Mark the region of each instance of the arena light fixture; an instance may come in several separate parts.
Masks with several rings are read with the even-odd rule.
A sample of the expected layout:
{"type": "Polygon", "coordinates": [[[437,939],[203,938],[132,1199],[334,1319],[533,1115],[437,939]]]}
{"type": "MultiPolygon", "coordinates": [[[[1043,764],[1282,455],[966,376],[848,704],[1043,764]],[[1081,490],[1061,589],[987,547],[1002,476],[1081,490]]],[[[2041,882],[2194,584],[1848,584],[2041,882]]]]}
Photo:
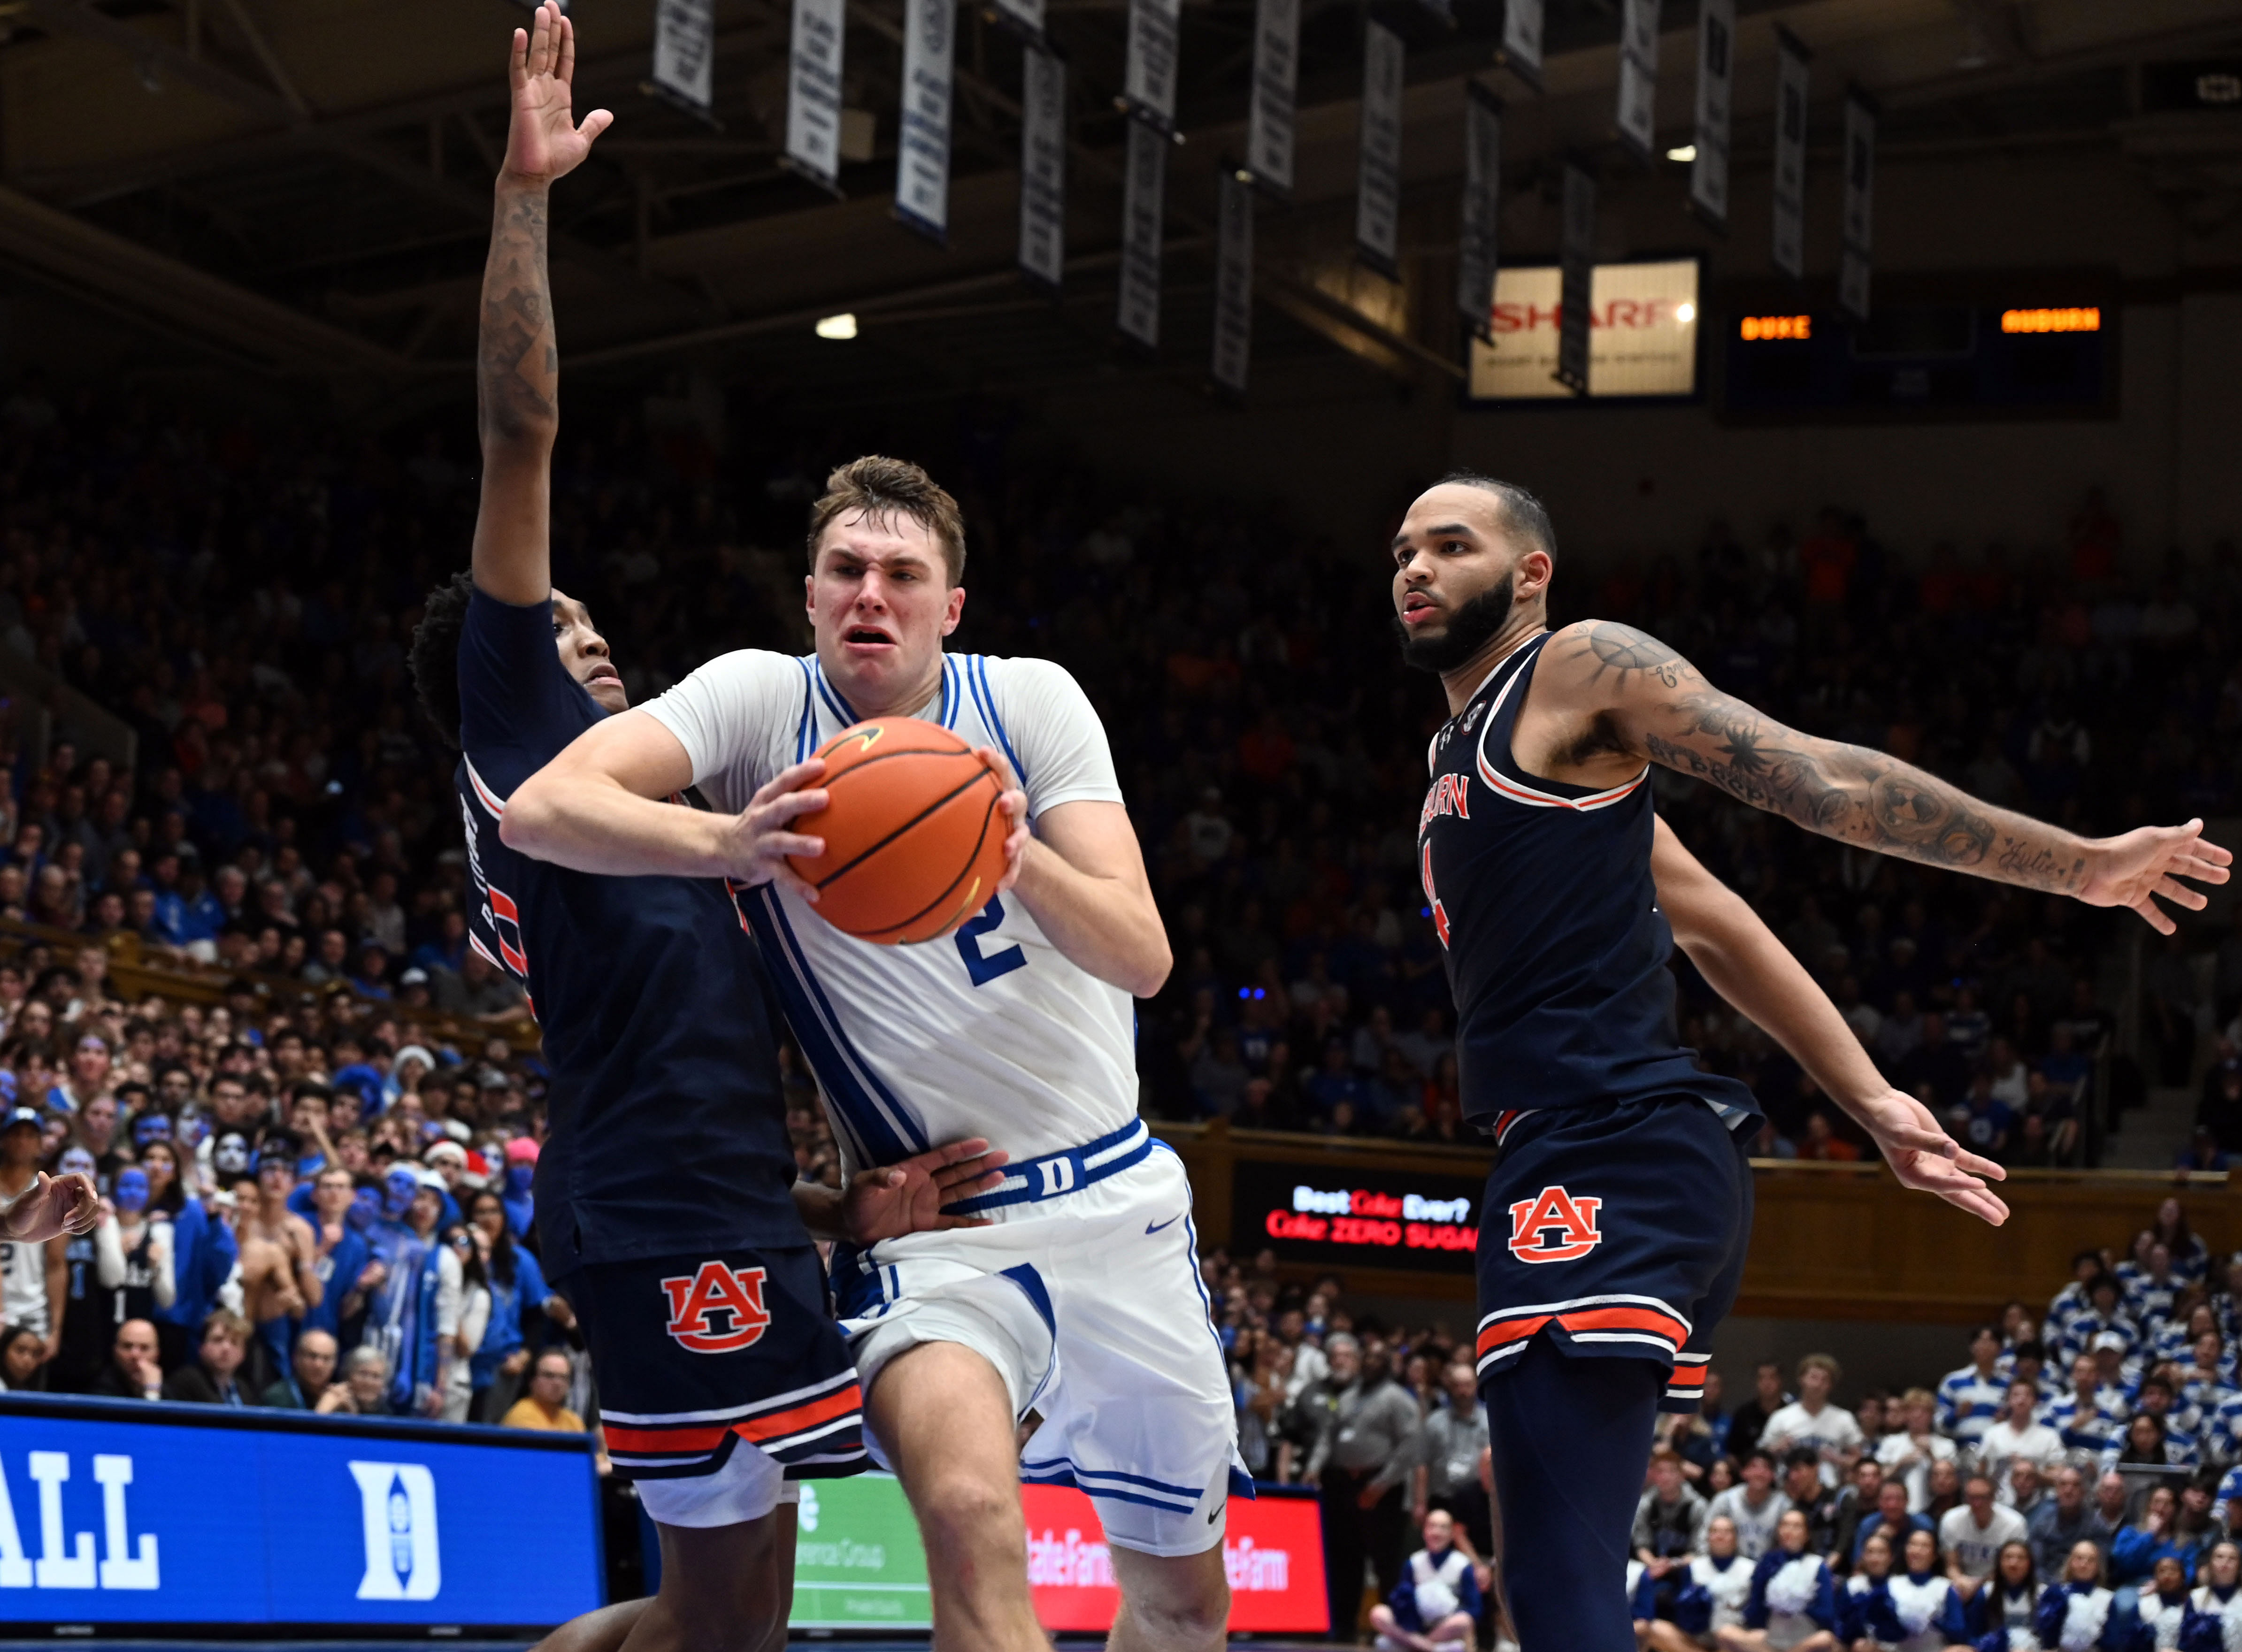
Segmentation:
{"type": "Polygon", "coordinates": [[[1675,305],[1675,315],[1677,323],[1685,326],[1695,322],[1697,313],[1695,304],[1686,300],[1675,305]]]}
{"type": "Polygon", "coordinates": [[[1665,157],[1671,162],[1685,164],[1694,162],[1696,157],[1697,151],[1694,143],[1673,147],[1665,151],[1665,157]]]}
{"type": "Polygon", "coordinates": [[[840,341],[853,340],[858,336],[857,318],[851,311],[821,318],[815,324],[815,331],[820,338],[840,341]]]}

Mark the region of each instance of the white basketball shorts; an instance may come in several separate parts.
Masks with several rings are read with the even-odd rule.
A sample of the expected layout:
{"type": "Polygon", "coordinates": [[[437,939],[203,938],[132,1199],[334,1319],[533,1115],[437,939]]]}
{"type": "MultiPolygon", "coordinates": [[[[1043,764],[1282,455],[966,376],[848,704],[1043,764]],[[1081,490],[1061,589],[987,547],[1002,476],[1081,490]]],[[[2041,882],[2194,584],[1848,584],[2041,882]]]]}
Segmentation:
{"type": "MultiPolygon", "coordinates": [[[[842,1328],[867,1395],[888,1361],[921,1341],[956,1342],[985,1356],[1004,1381],[1017,1419],[1034,1410],[1043,1420],[1021,1455],[1023,1480],[1077,1486],[1092,1498],[1109,1542],[1158,1556],[1198,1554],[1221,1542],[1232,1484],[1251,1485],[1237,1454],[1235,1416],[1225,1364],[1199,1274],[1188,1180],[1179,1159],[1146,1133],[1141,1152],[1132,1134],[1112,1172],[1094,1181],[1080,1167],[1103,1144],[1075,1152],[1076,1175],[1038,1176],[1037,1161],[1010,1167],[1010,1184],[1073,1186],[1045,1197],[1023,1192],[985,1211],[996,1226],[910,1235],[835,1259],[842,1328]]],[[[889,1461],[867,1427],[866,1441],[876,1461],[889,1461]]]]}

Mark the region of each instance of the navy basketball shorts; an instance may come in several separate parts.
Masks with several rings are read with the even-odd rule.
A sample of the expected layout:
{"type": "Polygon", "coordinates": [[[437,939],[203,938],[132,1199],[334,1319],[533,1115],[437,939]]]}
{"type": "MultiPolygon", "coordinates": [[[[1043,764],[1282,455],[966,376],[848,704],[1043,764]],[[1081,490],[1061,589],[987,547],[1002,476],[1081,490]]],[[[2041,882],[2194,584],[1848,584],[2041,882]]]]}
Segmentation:
{"type": "Polygon", "coordinates": [[[598,1388],[600,1419],[614,1474],[636,1482],[642,1504],[653,1520],[675,1527],[715,1527],[760,1519],[795,1495],[788,1481],[853,1474],[868,1466],[862,1439],[861,1391],[845,1343],[829,1313],[825,1281],[815,1246],[807,1244],[581,1266],[554,1282],[581,1321],[598,1388]]]}
{"type": "Polygon", "coordinates": [[[1508,1114],[1497,1120],[1498,1159],[1488,1182],[1477,1251],[1479,1320],[1475,1355],[1483,1387],[1517,1364],[1531,1341],[1546,1337],[1568,1357],[1648,1360],[1668,1368],[1660,1409],[1694,1413],[1701,1400],[1713,1334],[1736,1297],[1749,1240],[1753,1192],[1744,1133],[1732,1132],[1708,1104],[1691,1095],[1508,1114]]]}

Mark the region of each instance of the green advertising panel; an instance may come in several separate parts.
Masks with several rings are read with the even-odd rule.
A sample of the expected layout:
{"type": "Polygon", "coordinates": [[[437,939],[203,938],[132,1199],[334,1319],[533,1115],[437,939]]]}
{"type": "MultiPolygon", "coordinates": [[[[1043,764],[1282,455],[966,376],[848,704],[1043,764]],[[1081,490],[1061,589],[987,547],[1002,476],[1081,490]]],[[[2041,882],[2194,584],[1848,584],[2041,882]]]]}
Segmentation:
{"type": "Polygon", "coordinates": [[[842,1479],[803,1481],[798,1515],[795,1601],[789,1624],[795,1629],[890,1628],[924,1629],[932,1627],[926,1561],[908,1502],[892,1475],[869,1473],[842,1479]]]}

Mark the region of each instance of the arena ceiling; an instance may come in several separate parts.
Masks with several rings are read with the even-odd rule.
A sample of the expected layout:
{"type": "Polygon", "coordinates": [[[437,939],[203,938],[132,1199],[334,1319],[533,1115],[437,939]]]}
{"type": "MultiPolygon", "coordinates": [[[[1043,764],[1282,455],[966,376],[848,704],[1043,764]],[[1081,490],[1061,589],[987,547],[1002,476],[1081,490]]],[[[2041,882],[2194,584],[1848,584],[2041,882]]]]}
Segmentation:
{"type": "MultiPolygon", "coordinates": [[[[262,369],[380,385],[386,397],[458,393],[469,357],[493,175],[505,133],[504,39],[526,14],[513,0],[0,0],[0,264],[262,369]]],[[[1028,293],[1015,274],[1019,48],[970,10],[959,47],[950,244],[935,247],[891,217],[900,0],[849,0],[845,103],[877,116],[872,157],[845,165],[837,201],[779,167],[788,0],[716,0],[715,129],[644,95],[653,0],[576,0],[580,109],[604,102],[620,119],[555,203],[554,275],[569,368],[640,371],[748,358],[764,373],[813,373],[830,397],[879,394],[900,360],[949,389],[1056,382],[1110,363],[1123,127],[1110,102],[1121,80],[1126,0],[1050,0],[1051,28],[1072,74],[1068,296],[1057,305],[1028,293]],[[816,316],[849,308],[881,347],[845,362],[809,335],[816,316]]],[[[1545,93],[1530,97],[1491,67],[1501,0],[1457,0],[1452,27],[1412,0],[1305,0],[1296,197],[1263,217],[1259,352],[1351,351],[1401,376],[1453,371],[1453,332],[1433,294],[1453,254],[1461,81],[1477,73],[1514,97],[1504,137],[1507,188],[1545,191],[1559,153],[1601,155],[1616,177],[1627,169],[1612,136],[1617,0],[1550,0],[1545,93]],[[1399,289],[1345,267],[1354,181],[1360,23],[1367,8],[1405,33],[1412,49],[1405,108],[1405,271],[1399,289]]],[[[2129,148],[2232,205],[2242,197],[2232,136],[2205,147],[2141,114],[2139,65],[2242,47],[2242,6],[2219,0],[1741,0],[1734,153],[1740,185],[1767,167],[1777,20],[1813,47],[1816,147],[1830,153],[1848,80],[1879,97],[1886,152],[1943,152],[2070,142],[2129,148]]],[[[1204,338],[1214,169],[1240,144],[1254,0],[1185,0],[1179,124],[1188,137],[1170,168],[1167,290],[1173,336],[1204,338]]],[[[1687,142],[1694,70],[1695,0],[1666,0],[1658,105],[1662,144],[1687,142]]]]}

